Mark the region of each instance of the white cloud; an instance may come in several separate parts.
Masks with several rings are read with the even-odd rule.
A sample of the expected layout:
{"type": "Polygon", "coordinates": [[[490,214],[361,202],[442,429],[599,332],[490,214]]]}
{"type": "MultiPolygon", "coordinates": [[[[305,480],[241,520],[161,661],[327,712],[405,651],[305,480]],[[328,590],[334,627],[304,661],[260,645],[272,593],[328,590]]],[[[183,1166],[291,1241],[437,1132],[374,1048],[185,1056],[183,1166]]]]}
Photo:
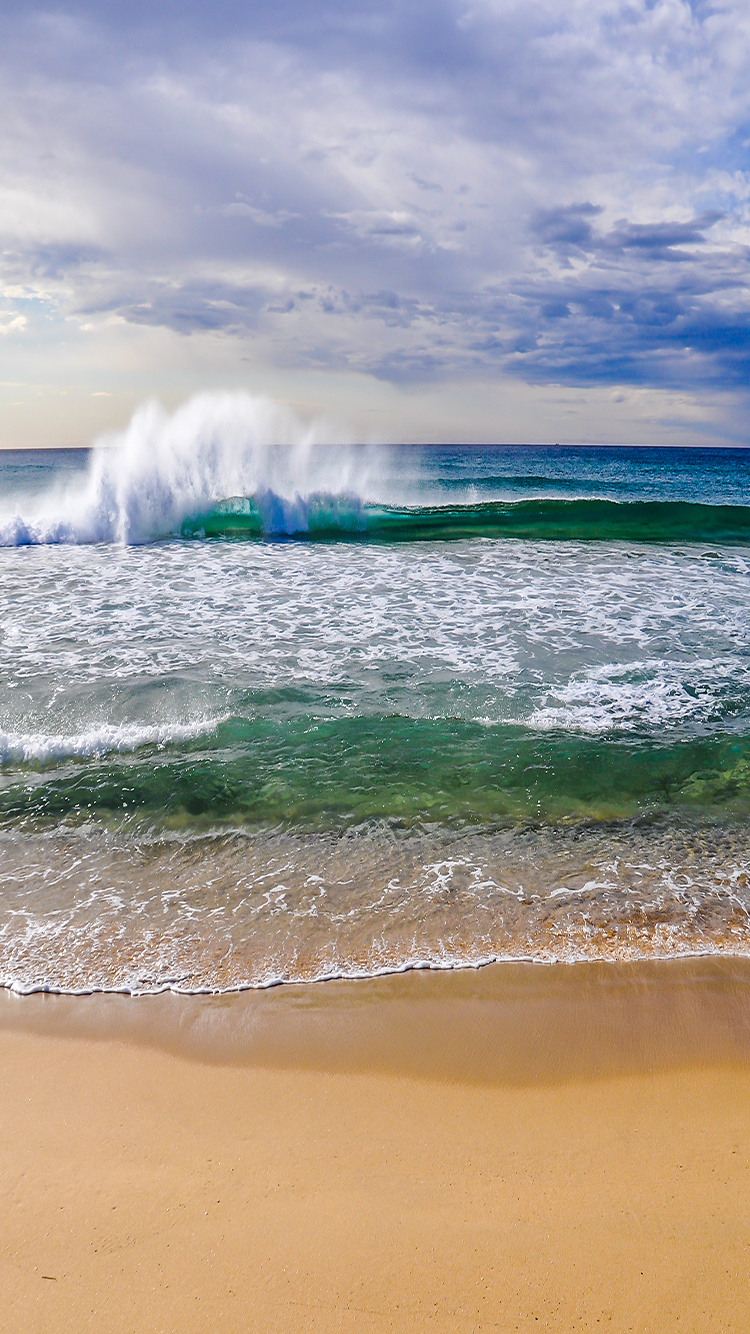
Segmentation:
{"type": "Polygon", "coordinates": [[[14,314],[0,311],[0,335],[6,336],[14,332],[18,332],[24,329],[27,323],[27,318],[23,315],[14,314]]]}

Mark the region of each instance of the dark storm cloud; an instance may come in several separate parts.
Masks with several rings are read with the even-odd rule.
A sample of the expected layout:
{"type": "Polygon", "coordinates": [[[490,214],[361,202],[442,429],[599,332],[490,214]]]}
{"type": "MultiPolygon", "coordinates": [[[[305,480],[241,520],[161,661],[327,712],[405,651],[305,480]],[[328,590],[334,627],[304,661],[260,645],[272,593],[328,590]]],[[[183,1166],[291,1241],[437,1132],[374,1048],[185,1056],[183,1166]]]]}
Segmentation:
{"type": "Polygon", "coordinates": [[[551,209],[539,210],[531,221],[530,229],[532,234],[541,244],[552,246],[559,253],[564,255],[572,251],[590,251],[593,247],[594,232],[591,220],[603,211],[601,206],[586,203],[551,209]]]}
{"type": "Polygon", "coordinates": [[[689,260],[691,256],[683,247],[705,244],[705,230],[722,219],[723,215],[715,211],[707,211],[698,218],[686,223],[629,224],[624,220],[616,226],[606,240],[611,250],[641,250],[656,258],[689,260]]]}
{"type": "Polygon", "coordinates": [[[504,372],[535,382],[743,385],[748,373],[750,199],[750,86],[746,77],[750,32],[740,3],[721,11],[680,0],[615,4],[592,0],[573,8],[554,3],[301,3],[297,0],[119,5],[73,0],[39,8],[6,2],[0,69],[5,107],[0,186],[0,242],[4,289],[28,312],[27,338],[36,308],[47,321],[112,317],[192,335],[208,333],[245,341],[277,364],[354,369],[399,383],[504,372]]]}
{"type": "Polygon", "coordinates": [[[706,246],[709,230],[723,218],[713,210],[683,224],[628,225],[620,222],[607,233],[598,233],[589,223],[589,206],[547,214],[542,221],[546,244],[566,256],[578,249],[586,252],[586,267],[579,271],[565,272],[555,281],[544,278],[514,286],[515,305],[505,301],[501,310],[520,330],[496,349],[514,358],[519,376],[535,381],[620,382],[671,385],[699,377],[705,384],[744,386],[750,375],[750,321],[743,291],[750,276],[750,247],[702,254],[694,248],[706,246]]]}

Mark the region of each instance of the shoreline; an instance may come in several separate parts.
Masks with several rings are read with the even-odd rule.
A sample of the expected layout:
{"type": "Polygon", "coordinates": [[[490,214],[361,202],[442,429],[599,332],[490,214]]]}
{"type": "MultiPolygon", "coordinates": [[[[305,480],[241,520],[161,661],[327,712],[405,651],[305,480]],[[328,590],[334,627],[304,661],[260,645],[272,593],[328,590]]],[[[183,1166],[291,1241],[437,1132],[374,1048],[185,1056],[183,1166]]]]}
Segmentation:
{"type": "Polygon", "coordinates": [[[369,984],[331,983],[229,997],[0,997],[0,1294],[7,1323],[35,1334],[130,1334],[135,1328],[182,1334],[367,1330],[459,1334],[482,1330],[729,1331],[743,1328],[750,1296],[750,961],[702,960],[654,965],[492,965],[476,973],[394,975],[369,984]]]}
{"type": "Polygon", "coordinates": [[[202,1063],[349,1072],[378,1070],[418,1078],[517,1084],[604,1077],[699,1065],[750,1064],[750,958],[704,955],[668,960],[548,964],[512,961],[451,970],[419,969],[354,980],[336,979],[216,994],[163,992],[137,996],[119,993],[73,995],[43,992],[20,995],[5,989],[0,995],[0,1031],[42,1036],[136,1043],[202,1063]]]}

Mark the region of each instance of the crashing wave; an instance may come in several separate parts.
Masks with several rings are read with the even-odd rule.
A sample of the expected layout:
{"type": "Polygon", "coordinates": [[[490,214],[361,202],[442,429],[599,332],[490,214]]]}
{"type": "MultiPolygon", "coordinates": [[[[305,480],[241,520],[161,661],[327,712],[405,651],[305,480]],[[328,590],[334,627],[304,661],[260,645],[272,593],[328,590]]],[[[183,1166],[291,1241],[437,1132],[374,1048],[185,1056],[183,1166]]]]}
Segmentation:
{"type": "Polygon", "coordinates": [[[73,490],[57,491],[27,503],[27,513],[0,512],[0,545],[116,543],[139,544],[179,534],[183,523],[190,515],[210,510],[225,497],[270,494],[292,499],[298,494],[321,488],[337,491],[348,488],[347,462],[334,450],[323,472],[311,458],[312,446],[331,435],[321,422],[305,428],[293,413],[268,399],[239,394],[200,394],[170,416],[155,402],[138,409],[125,432],[102,438],[94,449],[85,481],[73,490]]]}

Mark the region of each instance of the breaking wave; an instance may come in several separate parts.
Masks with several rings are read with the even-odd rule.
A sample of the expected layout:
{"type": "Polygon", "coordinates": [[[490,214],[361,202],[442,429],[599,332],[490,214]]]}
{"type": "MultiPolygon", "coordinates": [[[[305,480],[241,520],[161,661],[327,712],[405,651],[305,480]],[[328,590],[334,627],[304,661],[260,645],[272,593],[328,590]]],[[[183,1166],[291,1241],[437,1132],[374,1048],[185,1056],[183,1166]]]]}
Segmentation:
{"type": "Polygon", "coordinates": [[[179,534],[186,517],[212,508],[224,497],[272,492],[287,497],[320,486],[346,487],[346,461],[335,452],[323,469],[310,458],[313,445],[332,434],[322,423],[305,428],[292,412],[266,399],[243,394],[204,394],[193,399],[170,416],[155,402],[138,409],[124,433],[102,438],[93,451],[87,475],[76,487],[52,492],[0,510],[0,545],[120,543],[137,545],[179,534]]]}

